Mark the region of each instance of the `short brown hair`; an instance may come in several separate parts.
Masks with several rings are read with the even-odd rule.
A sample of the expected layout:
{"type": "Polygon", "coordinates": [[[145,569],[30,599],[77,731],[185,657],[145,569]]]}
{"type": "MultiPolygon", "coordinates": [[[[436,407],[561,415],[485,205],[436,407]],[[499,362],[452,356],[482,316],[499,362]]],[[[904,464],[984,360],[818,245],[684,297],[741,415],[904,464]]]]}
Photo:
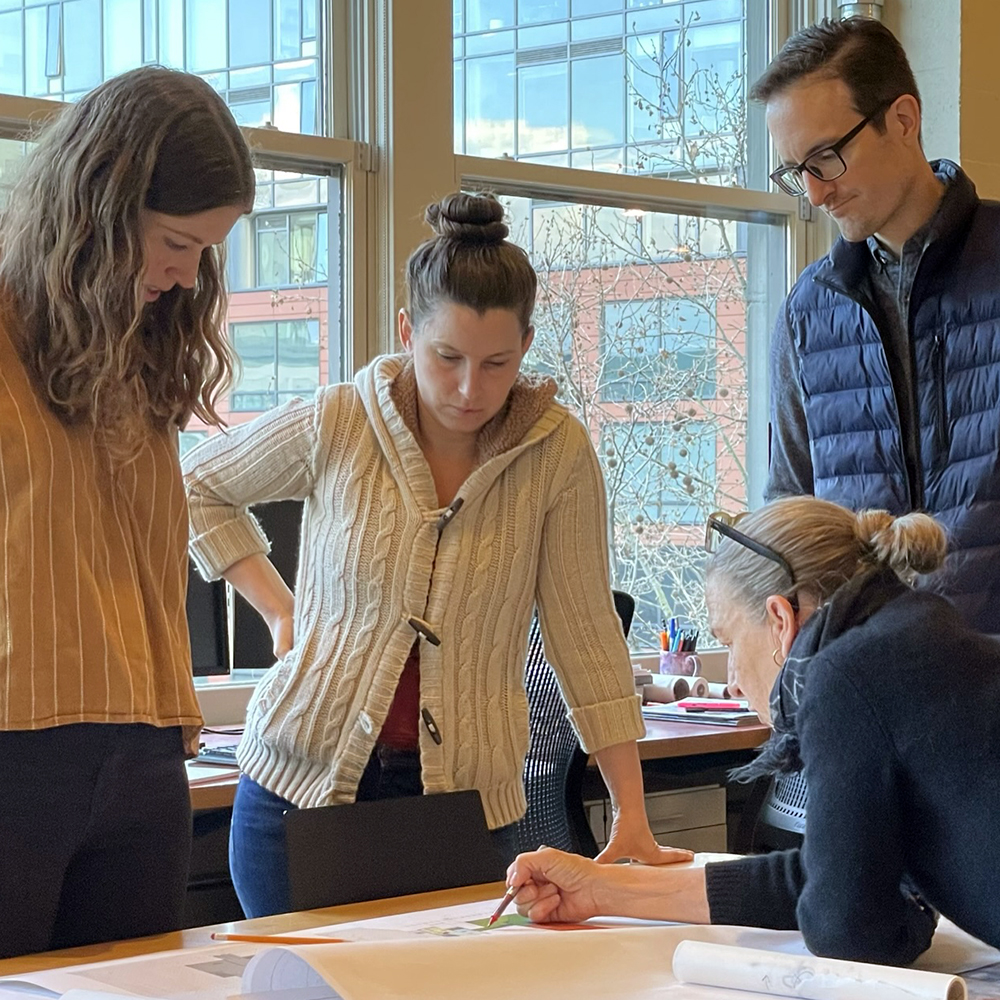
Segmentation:
{"type": "Polygon", "coordinates": [[[843,81],[850,91],[855,110],[864,117],[870,117],[874,126],[881,131],[885,129],[885,112],[893,101],[904,95],[912,95],[920,105],[921,101],[916,82],[905,52],[896,37],[879,21],[862,17],[852,17],[844,20],[823,19],[791,36],[750,90],[750,99],[764,103],[804,77],[816,74],[843,81]]]}
{"type": "Polygon", "coordinates": [[[426,208],[425,219],[436,234],[418,246],[409,257],[406,267],[407,311],[414,328],[418,328],[441,302],[451,302],[471,308],[481,315],[492,308],[512,310],[520,319],[523,336],[528,333],[537,290],[537,277],[525,250],[507,240],[509,232],[501,203],[491,194],[476,195],[455,193],[426,208]]]}

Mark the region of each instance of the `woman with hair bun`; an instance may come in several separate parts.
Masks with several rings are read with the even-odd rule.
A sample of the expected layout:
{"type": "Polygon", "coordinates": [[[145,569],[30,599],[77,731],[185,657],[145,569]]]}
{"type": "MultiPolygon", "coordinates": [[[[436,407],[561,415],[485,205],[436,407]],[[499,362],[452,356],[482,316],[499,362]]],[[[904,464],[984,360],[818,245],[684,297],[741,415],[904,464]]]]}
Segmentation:
{"type": "Polygon", "coordinates": [[[612,835],[601,861],[630,857],[655,864],[686,859],[691,854],[657,847],[647,824],[636,742],[643,730],[629,658],[610,590],[603,479],[588,432],[555,398],[555,383],[521,374],[520,366],[532,340],[537,278],[524,251],[507,241],[502,206],[494,197],[455,194],[428,208],[426,218],[436,233],[413,252],[407,264],[407,305],[398,315],[403,354],[378,357],[349,383],[321,388],[313,399],[295,400],[199,447],[185,459],[193,557],[205,576],[229,579],[269,623],[279,663],[260,684],[251,703],[238,755],[242,771],[234,808],[229,858],[237,891],[248,917],[289,908],[283,816],[287,809],[477,788],[498,850],[509,861],[516,851],[513,825],[526,810],[522,774],[529,736],[523,673],[529,626],[537,606],[546,647],[583,747],[595,753],[615,805],[612,835]],[[246,507],[257,502],[292,498],[305,501],[296,592],[290,593],[266,556],[268,544],[246,507]]]}
{"type": "Polygon", "coordinates": [[[181,925],[191,851],[191,808],[184,759],[197,753],[201,717],[193,686],[186,616],[187,520],[178,453],[178,432],[192,414],[219,425],[214,403],[233,369],[222,328],[226,303],[221,245],[237,219],[253,208],[255,181],[249,149],[228,107],[204,79],[157,67],[144,67],[109,80],[63,110],[39,133],[0,218],[0,957],[172,930],[181,925]]]}
{"type": "Polygon", "coordinates": [[[706,597],[712,631],[729,652],[730,689],[745,696],[775,732],[759,757],[736,777],[803,772],[808,788],[807,825],[802,848],[682,870],[596,868],[591,862],[548,849],[520,856],[507,874],[520,911],[539,921],[577,921],[600,913],[801,930],[808,948],[817,955],[883,964],[909,964],[930,945],[939,912],[976,938],[1000,948],[1000,869],[992,836],[1000,819],[1000,644],[970,629],[947,600],[906,583],[941,566],[947,546],[943,530],[930,516],[916,512],[898,518],[877,510],[854,513],[821,499],[782,498],[738,520],[710,518],[706,537],[720,542],[708,569],[706,597]]]}

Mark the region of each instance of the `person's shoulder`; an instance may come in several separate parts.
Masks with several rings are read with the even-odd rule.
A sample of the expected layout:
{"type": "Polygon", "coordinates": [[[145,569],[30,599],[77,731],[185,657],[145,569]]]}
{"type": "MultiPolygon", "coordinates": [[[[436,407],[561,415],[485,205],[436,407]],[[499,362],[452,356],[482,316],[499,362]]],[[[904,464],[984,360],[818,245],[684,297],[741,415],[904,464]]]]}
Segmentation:
{"type": "Polygon", "coordinates": [[[890,683],[894,674],[909,675],[915,670],[932,670],[938,662],[941,649],[951,649],[955,640],[971,633],[949,601],[937,594],[907,588],[861,623],[847,631],[817,655],[809,683],[813,694],[822,698],[832,688],[849,682],[859,691],[881,689],[890,683]]]}

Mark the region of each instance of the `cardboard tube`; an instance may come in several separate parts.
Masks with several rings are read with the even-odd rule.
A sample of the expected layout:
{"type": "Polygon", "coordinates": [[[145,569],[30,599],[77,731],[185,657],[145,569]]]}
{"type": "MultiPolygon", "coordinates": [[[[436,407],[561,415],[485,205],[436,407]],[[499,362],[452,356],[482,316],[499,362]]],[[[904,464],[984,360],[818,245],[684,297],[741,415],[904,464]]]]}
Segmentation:
{"type": "Polygon", "coordinates": [[[690,678],[689,684],[690,686],[689,697],[703,699],[710,697],[709,685],[706,679],[700,676],[695,676],[690,678]]]}
{"type": "Polygon", "coordinates": [[[644,687],[645,701],[650,702],[671,703],[690,696],[691,691],[690,678],[682,675],[660,674],[652,674],[652,682],[644,687]]]}
{"type": "Polygon", "coordinates": [[[723,683],[708,682],[708,698],[728,699],[730,697],[728,685],[723,683]]]}

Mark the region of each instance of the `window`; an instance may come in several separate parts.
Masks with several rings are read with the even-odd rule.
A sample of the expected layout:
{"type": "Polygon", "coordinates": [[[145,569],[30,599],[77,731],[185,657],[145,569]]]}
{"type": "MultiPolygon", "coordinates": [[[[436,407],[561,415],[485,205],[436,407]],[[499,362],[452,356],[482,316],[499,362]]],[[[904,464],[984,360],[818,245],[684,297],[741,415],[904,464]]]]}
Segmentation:
{"type": "Polygon", "coordinates": [[[459,174],[470,188],[500,192],[508,209],[513,239],[528,250],[539,277],[535,340],[525,363],[557,380],[560,399],[588,426],[603,469],[609,502],[613,583],[638,598],[633,645],[655,647],[662,613],[677,606],[704,628],[702,521],[713,508],[737,509],[760,502],[767,461],[767,344],[773,316],[785,291],[787,236],[798,227],[790,202],[767,191],[768,144],[762,114],[746,102],[747,81],[761,73],[768,57],[767,5],[725,0],[452,0],[455,140],[459,174]],[[551,165],[576,168],[562,185],[551,165]]]}
{"type": "Polygon", "coordinates": [[[201,74],[225,97],[239,123],[249,126],[273,125],[283,131],[322,134],[326,131],[319,83],[323,57],[319,0],[63,0],[42,5],[35,0],[5,0],[0,18],[0,92],[71,101],[107,78],[144,63],[157,63],[201,74]]]}
{"type": "Polygon", "coordinates": [[[633,525],[668,529],[680,524],[704,524],[704,512],[714,501],[716,486],[716,437],[712,425],[692,420],[667,423],[622,420],[603,423],[599,450],[605,460],[608,482],[618,487],[616,499],[626,502],[633,513],[633,525]]]}
{"type": "Polygon", "coordinates": [[[294,397],[313,394],[320,384],[320,323],[315,319],[232,324],[230,328],[231,340],[243,366],[242,376],[232,395],[232,410],[242,410],[261,411],[282,403],[294,397]]]}
{"type": "Polygon", "coordinates": [[[601,393],[604,400],[626,402],[637,399],[666,398],[710,398],[715,392],[715,358],[718,345],[718,334],[713,299],[652,297],[604,302],[601,336],[601,393]]]}
{"type": "Polygon", "coordinates": [[[201,431],[182,431],[179,435],[179,452],[181,456],[204,441],[208,436],[207,432],[201,431]]]}
{"type": "Polygon", "coordinates": [[[751,222],[674,210],[624,209],[594,204],[580,195],[573,202],[505,196],[512,239],[528,250],[539,277],[535,340],[525,360],[530,369],[556,377],[560,398],[589,428],[603,469],[609,504],[614,585],[639,595],[660,594],[659,606],[643,598],[636,623],[640,645],[655,645],[662,609],[680,603],[703,625],[704,605],[700,571],[704,521],[711,510],[747,507],[753,486],[754,437],[766,439],[766,387],[760,384],[763,408],[752,411],[750,383],[765,356],[772,315],[757,305],[764,298],[776,303],[783,289],[784,229],[780,219],[751,222]],[[744,235],[721,254],[722,238],[676,246],[677,232],[737,231],[744,235]]]}
{"type": "Polygon", "coordinates": [[[241,221],[239,228],[230,241],[229,264],[230,289],[237,291],[259,288],[277,288],[321,284],[327,281],[329,223],[327,211],[314,208],[306,211],[274,213],[266,212],[241,221]]]}
{"type": "MultiPolygon", "coordinates": [[[[745,0],[674,0],[668,3],[627,0],[578,0],[571,5],[565,0],[519,0],[515,13],[513,4],[466,0],[463,20],[461,0],[455,0],[455,50],[456,150],[470,155],[497,156],[611,172],[650,173],[718,183],[747,183],[745,52],[747,45],[745,0]]],[[[762,187],[767,181],[762,174],[756,180],[762,187]]]]}

